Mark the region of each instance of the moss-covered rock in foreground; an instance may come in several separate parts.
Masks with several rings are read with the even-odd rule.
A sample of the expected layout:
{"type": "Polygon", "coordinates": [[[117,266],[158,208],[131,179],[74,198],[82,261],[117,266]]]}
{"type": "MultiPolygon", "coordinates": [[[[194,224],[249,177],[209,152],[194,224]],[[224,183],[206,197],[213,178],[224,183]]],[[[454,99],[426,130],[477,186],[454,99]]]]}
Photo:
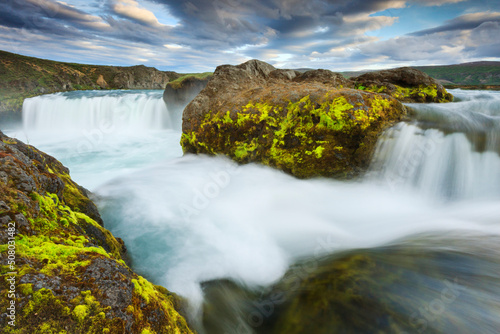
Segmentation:
{"type": "Polygon", "coordinates": [[[90,201],[84,188],[78,186],[71,180],[67,169],[56,160],[32,147],[5,136],[0,131],[0,251],[2,252],[0,289],[1,333],[191,333],[184,319],[175,308],[180,304],[177,297],[164,289],[154,285],[131,271],[122,258],[125,249],[121,240],[115,238],[103,226],[95,205],[90,201]],[[6,307],[15,302],[15,318],[11,316],[6,307]]]}
{"type": "Polygon", "coordinates": [[[325,70],[310,71],[303,74],[292,71],[274,69],[271,65],[256,61],[251,61],[238,66],[220,66],[205,89],[186,107],[183,117],[183,132],[181,143],[185,153],[224,154],[241,163],[258,162],[278,168],[297,177],[332,176],[342,178],[350,178],[359,174],[368,166],[377,138],[382,131],[405,115],[405,107],[398,101],[388,96],[345,88],[350,83],[339,75],[325,70]]]}

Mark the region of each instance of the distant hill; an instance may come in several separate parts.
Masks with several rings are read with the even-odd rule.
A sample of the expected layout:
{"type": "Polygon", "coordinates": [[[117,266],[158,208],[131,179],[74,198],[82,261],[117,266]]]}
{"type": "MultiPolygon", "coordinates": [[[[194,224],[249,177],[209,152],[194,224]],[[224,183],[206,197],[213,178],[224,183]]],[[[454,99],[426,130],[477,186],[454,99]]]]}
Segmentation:
{"type": "MultiPolygon", "coordinates": [[[[500,62],[494,62],[482,61],[480,62],[475,62],[452,65],[438,66],[424,66],[412,67],[422,71],[441,82],[446,86],[477,86],[500,85],[500,62]]],[[[367,70],[365,71],[356,71],[340,72],[346,77],[355,77],[372,71],[367,70]]]]}
{"type": "Polygon", "coordinates": [[[155,68],[147,67],[143,65],[126,67],[89,65],[59,62],[31,57],[0,51],[0,113],[11,111],[21,111],[24,98],[50,93],[65,91],[91,89],[164,89],[169,81],[178,78],[180,74],[173,72],[160,71],[155,68]]]}
{"type": "Polygon", "coordinates": [[[441,81],[446,85],[500,85],[500,62],[491,62],[484,61],[480,62],[475,62],[444,66],[435,66],[413,67],[426,73],[432,77],[441,81]]]}

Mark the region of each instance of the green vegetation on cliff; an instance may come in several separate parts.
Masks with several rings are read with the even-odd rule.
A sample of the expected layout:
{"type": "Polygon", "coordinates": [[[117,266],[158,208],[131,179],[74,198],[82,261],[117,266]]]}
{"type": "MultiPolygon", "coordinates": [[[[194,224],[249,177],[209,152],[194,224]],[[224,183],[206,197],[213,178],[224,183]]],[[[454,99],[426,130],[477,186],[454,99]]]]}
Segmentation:
{"type": "Polygon", "coordinates": [[[474,63],[467,63],[455,65],[441,66],[430,66],[414,67],[436,79],[442,81],[444,85],[472,85],[476,86],[487,85],[500,85],[500,62],[478,62],[474,63]]]}
{"type": "Polygon", "coordinates": [[[170,80],[178,78],[180,75],[174,72],[166,72],[141,65],[128,67],[104,66],[59,62],[31,57],[0,51],[0,112],[21,110],[24,99],[38,95],[63,91],[94,89],[163,89],[170,80]]]}
{"type": "MultiPolygon", "coordinates": [[[[463,64],[436,66],[415,66],[414,68],[423,72],[440,82],[447,87],[452,86],[500,86],[500,62],[494,62],[484,61],[483,62],[463,63],[463,64]]],[[[372,72],[370,71],[360,71],[358,72],[342,72],[343,75],[348,78],[355,77],[372,72]]]]}
{"type": "Polygon", "coordinates": [[[183,83],[187,81],[185,80],[191,79],[189,80],[195,79],[208,81],[208,80],[213,74],[213,72],[205,72],[201,73],[194,73],[184,74],[176,79],[169,82],[167,85],[174,89],[178,89],[182,87],[183,87],[183,83]]]}

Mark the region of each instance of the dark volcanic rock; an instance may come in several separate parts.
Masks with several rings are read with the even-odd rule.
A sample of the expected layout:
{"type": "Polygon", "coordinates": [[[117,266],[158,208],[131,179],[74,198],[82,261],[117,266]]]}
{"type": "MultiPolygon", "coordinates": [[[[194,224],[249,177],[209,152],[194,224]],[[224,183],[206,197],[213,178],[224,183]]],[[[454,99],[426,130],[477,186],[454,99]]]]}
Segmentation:
{"type": "Polygon", "coordinates": [[[185,109],[183,115],[183,134],[181,143],[186,153],[224,154],[241,163],[256,161],[278,168],[298,177],[331,176],[342,178],[351,178],[360,174],[368,166],[377,138],[382,131],[405,115],[406,109],[400,102],[386,95],[346,88],[354,85],[339,74],[324,70],[309,71],[302,74],[289,70],[277,70],[269,64],[255,60],[236,66],[224,65],[218,67],[206,87],[185,109]]]}

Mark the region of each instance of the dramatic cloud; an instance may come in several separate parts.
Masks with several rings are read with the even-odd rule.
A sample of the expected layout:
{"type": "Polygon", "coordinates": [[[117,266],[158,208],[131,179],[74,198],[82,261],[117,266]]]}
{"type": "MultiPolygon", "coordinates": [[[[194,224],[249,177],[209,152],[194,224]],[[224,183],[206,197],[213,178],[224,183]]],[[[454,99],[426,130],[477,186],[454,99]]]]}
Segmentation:
{"type": "Polygon", "coordinates": [[[451,4],[463,2],[468,1],[466,0],[413,0],[412,3],[420,4],[428,6],[439,6],[447,4],[451,4]]]}
{"type": "Polygon", "coordinates": [[[55,2],[48,0],[18,0],[16,1],[8,1],[1,4],[2,11],[1,18],[15,18],[17,24],[12,25],[6,24],[6,25],[20,28],[37,29],[43,29],[47,22],[58,21],[64,21],[72,25],[93,29],[106,29],[110,26],[98,16],[91,15],[61,2],[55,2]]]}
{"type": "Polygon", "coordinates": [[[338,70],[382,67],[426,63],[446,63],[499,57],[497,39],[500,20],[500,3],[488,0],[244,0],[71,0],[65,2],[52,0],[7,0],[0,3],[0,45],[6,50],[40,57],[78,62],[124,65],[144,64],[164,69],[183,71],[207,71],[222,63],[237,63],[253,58],[258,58],[280,67],[320,67],[338,70]],[[406,35],[400,35],[399,26],[404,27],[406,35]]]}
{"type": "Polygon", "coordinates": [[[436,63],[446,64],[491,57],[496,59],[500,54],[500,42],[498,38],[500,31],[500,13],[485,12],[463,15],[447,22],[442,26],[418,32],[405,36],[363,46],[359,49],[364,55],[379,56],[384,56],[394,61],[409,62],[431,60],[436,63]]]}
{"type": "Polygon", "coordinates": [[[115,13],[125,18],[128,18],[137,22],[156,27],[162,26],[153,12],[150,11],[139,6],[138,2],[133,0],[117,0],[113,2],[111,7],[114,12],[115,13]]]}
{"type": "Polygon", "coordinates": [[[442,32],[455,31],[459,31],[473,29],[478,27],[482,24],[486,22],[500,22],[500,13],[493,13],[487,12],[485,13],[479,13],[467,14],[448,21],[444,25],[434,28],[420,31],[410,34],[416,36],[420,36],[432,34],[442,32]]]}

